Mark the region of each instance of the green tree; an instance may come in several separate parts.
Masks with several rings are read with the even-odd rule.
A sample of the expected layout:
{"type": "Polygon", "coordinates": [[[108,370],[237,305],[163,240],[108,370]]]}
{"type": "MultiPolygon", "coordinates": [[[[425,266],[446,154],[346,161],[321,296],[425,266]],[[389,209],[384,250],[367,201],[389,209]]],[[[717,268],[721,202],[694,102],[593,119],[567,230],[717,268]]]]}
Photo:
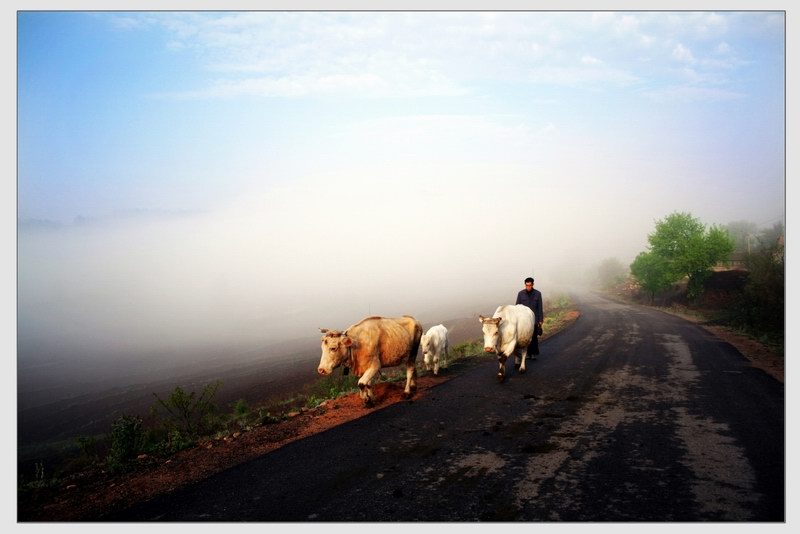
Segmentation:
{"type": "Polygon", "coordinates": [[[651,252],[641,252],[630,266],[630,272],[644,290],[648,292],[652,302],[655,298],[655,294],[669,287],[675,280],[669,269],[668,263],[662,258],[651,252]]]}
{"type": "Polygon", "coordinates": [[[701,222],[687,213],[676,212],[657,222],[655,232],[649,235],[650,252],[661,260],[672,282],[688,276],[688,297],[693,298],[699,297],[703,290],[703,284],[710,274],[712,266],[718,262],[726,260],[734,249],[734,244],[727,231],[723,227],[713,226],[707,230],[701,222]]]}

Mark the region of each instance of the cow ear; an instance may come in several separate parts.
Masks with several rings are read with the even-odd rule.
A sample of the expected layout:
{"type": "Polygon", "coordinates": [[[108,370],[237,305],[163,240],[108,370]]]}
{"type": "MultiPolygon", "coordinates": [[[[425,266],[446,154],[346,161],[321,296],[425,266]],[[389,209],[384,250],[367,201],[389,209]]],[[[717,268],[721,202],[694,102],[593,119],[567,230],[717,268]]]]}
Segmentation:
{"type": "Polygon", "coordinates": [[[480,315],[479,316],[479,322],[483,323],[485,318],[484,316],[480,315]]]}
{"type": "Polygon", "coordinates": [[[319,328],[320,332],[324,334],[326,334],[329,330],[330,329],[323,328],[319,328]]]}
{"type": "Polygon", "coordinates": [[[498,317],[496,323],[497,324],[499,325],[502,320],[502,317],[498,317]]]}
{"type": "Polygon", "coordinates": [[[348,337],[345,337],[342,342],[345,345],[343,346],[349,347],[351,346],[353,342],[352,338],[348,337]]]}

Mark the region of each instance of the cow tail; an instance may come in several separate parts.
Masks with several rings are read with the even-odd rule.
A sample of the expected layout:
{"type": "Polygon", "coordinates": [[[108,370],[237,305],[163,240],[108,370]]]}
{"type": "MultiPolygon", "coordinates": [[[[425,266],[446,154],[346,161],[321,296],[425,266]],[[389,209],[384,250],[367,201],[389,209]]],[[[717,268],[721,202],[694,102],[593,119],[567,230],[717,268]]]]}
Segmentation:
{"type": "Polygon", "coordinates": [[[423,333],[421,325],[419,323],[415,322],[413,343],[410,358],[410,363],[415,363],[421,341],[421,338],[423,333]]]}

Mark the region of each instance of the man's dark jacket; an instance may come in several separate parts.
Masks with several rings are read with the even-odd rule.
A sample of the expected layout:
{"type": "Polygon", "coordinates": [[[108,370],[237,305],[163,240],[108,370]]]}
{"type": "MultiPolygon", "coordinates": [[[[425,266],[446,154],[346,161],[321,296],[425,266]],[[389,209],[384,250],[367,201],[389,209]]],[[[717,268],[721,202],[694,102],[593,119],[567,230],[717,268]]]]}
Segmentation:
{"type": "Polygon", "coordinates": [[[544,318],[542,307],[542,296],[540,291],[533,289],[529,292],[524,289],[519,292],[516,300],[516,304],[522,304],[527,306],[535,313],[535,321],[538,323],[543,322],[544,318]]]}

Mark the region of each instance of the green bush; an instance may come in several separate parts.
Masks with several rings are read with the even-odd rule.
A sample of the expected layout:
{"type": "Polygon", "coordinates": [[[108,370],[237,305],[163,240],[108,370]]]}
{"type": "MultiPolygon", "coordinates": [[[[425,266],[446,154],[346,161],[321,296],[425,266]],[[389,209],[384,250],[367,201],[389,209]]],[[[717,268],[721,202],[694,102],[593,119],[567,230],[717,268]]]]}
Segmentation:
{"type": "Polygon", "coordinates": [[[111,472],[115,473],[125,471],[129,469],[131,460],[142,450],[145,440],[145,434],[141,417],[124,415],[112,423],[110,441],[111,443],[109,453],[106,460],[107,466],[111,472]]]}
{"type": "Polygon", "coordinates": [[[747,258],[747,265],[749,272],[748,281],[741,295],[735,305],[731,307],[728,319],[730,323],[767,342],[783,346],[785,331],[785,272],[784,249],[782,244],[776,243],[770,246],[764,246],[747,258]]]}
{"type": "Polygon", "coordinates": [[[158,417],[164,417],[166,428],[171,434],[174,429],[179,431],[181,439],[197,439],[202,433],[210,433],[219,422],[214,418],[217,409],[213,399],[221,385],[221,381],[215,381],[205,386],[199,395],[194,391],[188,392],[178,385],[166,399],[162,399],[155,393],[156,402],[151,409],[152,413],[158,417]]]}
{"type": "Polygon", "coordinates": [[[234,403],[233,408],[233,415],[235,419],[241,419],[246,418],[250,411],[249,405],[245,399],[239,399],[234,403]]]}

